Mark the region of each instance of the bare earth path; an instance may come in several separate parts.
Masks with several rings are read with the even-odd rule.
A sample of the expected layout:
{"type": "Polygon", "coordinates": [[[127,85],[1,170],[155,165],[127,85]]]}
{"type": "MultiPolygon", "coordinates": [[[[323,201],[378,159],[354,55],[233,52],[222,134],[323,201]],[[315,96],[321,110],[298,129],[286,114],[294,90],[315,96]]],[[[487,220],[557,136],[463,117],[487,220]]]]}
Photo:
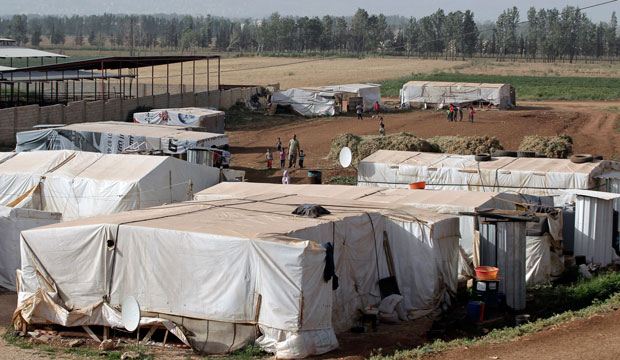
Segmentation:
{"type": "Polygon", "coordinates": [[[456,349],[428,357],[434,360],[457,360],[490,359],[512,360],[535,359],[544,360],[551,359],[574,360],[588,359],[609,360],[620,358],[620,343],[617,336],[620,332],[620,311],[615,311],[610,313],[595,315],[591,318],[565,323],[555,327],[512,342],[499,345],[476,346],[464,349],[456,349]]]}
{"type": "MultiPolygon", "coordinates": [[[[576,102],[551,101],[547,102],[520,102],[517,110],[505,111],[481,111],[477,113],[473,124],[465,121],[453,123],[447,122],[443,113],[430,110],[389,113],[384,114],[387,134],[405,131],[426,139],[438,135],[485,135],[497,137],[506,149],[517,149],[523,137],[529,135],[555,135],[564,133],[574,137],[574,153],[587,153],[604,156],[609,159],[620,159],[620,133],[617,129],[619,125],[620,114],[608,109],[613,106],[620,106],[620,101],[596,102],[576,102]]],[[[265,120],[260,129],[245,129],[228,132],[233,153],[233,166],[250,170],[249,177],[251,181],[265,181],[278,182],[281,176],[278,161],[273,162],[278,170],[270,173],[263,171],[251,171],[265,168],[264,156],[267,146],[273,149],[278,136],[285,144],[295,132],[298,137],[302,148],[307,155],[306,164],[308,168],[322,170],[324,179],[337,174],[345,173],[354,176],[354,172],[335,171],[332,163],[326,160],[332,139],[337,133],[349,132],[360,135],[378,134],[378,121],[368,117],[361,121],[351,116],[339,116],[334,118],[323,118],[303,120],[279,121],[280,125],[269,126],[269,120],[265,120]]],[[[306,171],[293,171],[293,182],[305,181],[307,177],[306,171]]]]}

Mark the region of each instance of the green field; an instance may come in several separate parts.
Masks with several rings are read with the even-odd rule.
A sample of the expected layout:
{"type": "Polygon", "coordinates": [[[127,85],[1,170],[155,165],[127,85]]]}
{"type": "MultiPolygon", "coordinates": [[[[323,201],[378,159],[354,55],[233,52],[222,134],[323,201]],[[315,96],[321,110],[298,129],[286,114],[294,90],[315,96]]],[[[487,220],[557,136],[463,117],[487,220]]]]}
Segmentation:
{"type": "Polygon", "coordinates": [[[557,77],[553,76],[547,77],[521,76],[479,75],[472,74],[450,73],[441,72],[430,74],[422,74],[413,76],[381,81],[382,87],[381,91],[383,96],[390,97],[397,97],[403,84],[411,80],[434,81],[491,83],[507,83],[515,87],[517,100],[603,100],[620,99],[620,80],[616,78],[574,77],[557,77]]]}

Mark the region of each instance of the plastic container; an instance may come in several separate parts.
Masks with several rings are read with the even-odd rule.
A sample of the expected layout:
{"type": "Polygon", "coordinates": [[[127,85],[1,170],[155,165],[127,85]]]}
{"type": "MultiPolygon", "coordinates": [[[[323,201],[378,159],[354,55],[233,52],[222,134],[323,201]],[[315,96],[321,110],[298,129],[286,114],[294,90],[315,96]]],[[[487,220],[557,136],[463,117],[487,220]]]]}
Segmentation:
{"type": "Polygon", "coordinates": [[[489,266],[482,266],[475,268],[475,270],[477,279],[482,280],[494,280],[497,278],[497,274],[499,270],[498,268],[489,266]]]}
{"type": "Polygon", "coordinates": [[[484,302],[480,301],[470,301],[467,306],[467,315],[470,320],[474,322],[482,322],[484,318],[485,304],[484,302]]]}
{"type": "Polygon", "coordinates": [[[410,183],[409,185],[410,189],[424,189],[425,187],[425,181],[421,181],[423,182],[418,182],[410,183]]]}

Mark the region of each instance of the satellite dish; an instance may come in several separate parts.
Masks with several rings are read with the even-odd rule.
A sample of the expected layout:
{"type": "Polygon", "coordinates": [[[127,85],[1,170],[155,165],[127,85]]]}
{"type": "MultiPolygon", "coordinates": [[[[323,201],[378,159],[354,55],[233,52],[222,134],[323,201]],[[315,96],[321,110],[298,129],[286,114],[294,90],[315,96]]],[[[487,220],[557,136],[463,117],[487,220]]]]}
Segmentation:
{"type": "Polygon", "coordinates": [[[346,147],[342,148],[339,154],[339,162],[342,167],[345,168],[349,167],[351,164],[352,158],[352,154],[350,148],[346,147]]]}
{"type": "Polygon", "coordinates": [[[138,328],[140,320],[140,310],[139,305],[137,301],[133,296],[129,296],[123,301],[122,306],[122,323],[125,328],[130,332],[135,330],[138,328]]]}

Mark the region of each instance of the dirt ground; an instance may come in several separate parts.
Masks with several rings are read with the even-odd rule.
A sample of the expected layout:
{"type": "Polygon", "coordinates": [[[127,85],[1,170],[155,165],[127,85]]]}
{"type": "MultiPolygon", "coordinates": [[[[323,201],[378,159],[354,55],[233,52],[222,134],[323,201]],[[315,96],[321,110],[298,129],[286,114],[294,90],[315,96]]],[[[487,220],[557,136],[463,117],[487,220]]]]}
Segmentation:
{"type": "MultiPolygon", "coordinates": [[[[508,111],[481,111],[476,114],[474,123],[464,122],[446,122],[444,113],[431,110],[390,113],[383,114],[387,133],[406,131],[423,138],[427,138],[439,135],[485,135],[497,137],[506,149],[517,149],[524,136],[531,135],[545,135],[568,134],[574,138],[574,153],[588,153],[596,155],[602,155],[606,158],[620,160],[620,133],[619,129],[620,114],[607,108],[620,105],[620,101],[577,102],[555,101],[542,101],[540,102],[520,102],[517,109],[508,111]]],[[[250,181],[279,182],[283,173],[274,154],[275,170],[267,171],[264,154],[269,146],[275,152],[275,143],[278,136],[285,144],[295,133],[306,156],[305,165],[309,170],[322,170],[324,181],[336,175],[345,175],[356,176],[355,169],[343,170],[326,159],[332,139],[337,133],[349,132],[360,135],[378,134],[379,120],[368,117],[361,121],[352,116],[339,116],[334,118],[300,119],[291,120],[289,124],[278,119],[277,125],[270,125],[270,120],[266,120],[258,126],[228,132],[233,155],[232,166],[246,170],[250,181]]],[[[293,183],[307,181],[307,171],[296,169],[291,172],[293,183]]]]}
{"type": "Polygon", "coordinates": [[[435,360],[460,360],[497,359],[506,360],[537,359],[541,360],[554,359],[573,360],[590,359],[620,359],[620,342],[617,341],[620,330],[620,310],[609,313],[595,315],[587,319],[565,323],[541,332],[500,345],[492,345],[476,346],[469,348],[461,348],[441,353],[428,358],[435,360]]]}

